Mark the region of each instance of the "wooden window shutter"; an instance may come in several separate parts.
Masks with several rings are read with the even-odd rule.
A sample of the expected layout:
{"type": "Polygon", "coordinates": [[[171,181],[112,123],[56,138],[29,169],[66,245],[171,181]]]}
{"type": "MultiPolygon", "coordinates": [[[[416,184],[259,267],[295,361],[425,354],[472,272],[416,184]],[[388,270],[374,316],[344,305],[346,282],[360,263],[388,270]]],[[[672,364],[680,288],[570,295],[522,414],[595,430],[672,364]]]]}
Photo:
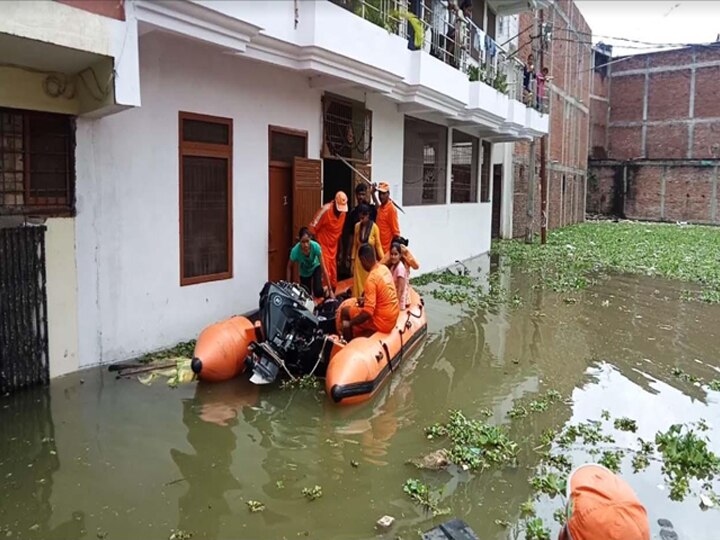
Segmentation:
{"type": "MultiPolygon", "coordinates": [[[[353,190],[357,185],[362,184],[367,182],[363,178],[359,173],[360,173],[368,180],[372,181],[371,165],[367,164],[356,163],[352,166],[357,170],[353,172],[353,190]]],[[[347,194],[350,196],[352,194],[347,194]]]]}
{"type": "Polygon", "coordinates": [[[322,183],[322,164],[321,160],[295,157],[293,171],[293,235],[296,235],[300,228],[308,225],[315,215],[319,208],[321,203],[322,183]]]}

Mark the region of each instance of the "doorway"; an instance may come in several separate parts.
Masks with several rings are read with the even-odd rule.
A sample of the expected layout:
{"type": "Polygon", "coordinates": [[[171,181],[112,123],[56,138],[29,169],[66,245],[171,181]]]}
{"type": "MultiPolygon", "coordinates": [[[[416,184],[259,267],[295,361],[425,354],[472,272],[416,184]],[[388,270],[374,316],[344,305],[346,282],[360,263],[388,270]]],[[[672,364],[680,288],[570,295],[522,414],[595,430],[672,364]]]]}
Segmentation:
{"type": "Polygon", "coordinates": [[[500,237],[500,230],[502,206],[502,188],[503,168],[503,164],[494,164],[493,169],[492,207],[491,236],[494,239],[500,237]]]}
{"type": "Polygon", "coordinates": [[[307,157],[307,132],[278,127],[270,125],[269,130],[268,222],[268,280],[273,281],[284,280],[291,247],[297,231],[293,231],[293,164],[295,157],[307,157]]]}
{"type": "Polygon", "coordinates": [[[335,195],[338,191],[342,191],[346,194],[352,207],[354,193],[353,186],[352,170],[344,163],[337,159],[323,159],[323,193],[322,200],[324,204],[333,200],[335,195]]]}

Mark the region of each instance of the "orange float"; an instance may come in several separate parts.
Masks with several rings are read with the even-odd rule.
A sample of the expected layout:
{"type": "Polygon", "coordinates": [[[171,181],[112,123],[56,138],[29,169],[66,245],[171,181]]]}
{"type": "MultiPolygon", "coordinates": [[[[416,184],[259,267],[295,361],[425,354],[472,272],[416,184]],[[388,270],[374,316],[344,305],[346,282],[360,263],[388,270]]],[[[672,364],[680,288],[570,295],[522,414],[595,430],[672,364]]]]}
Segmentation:
{"type": "Polygon", "coordinates": [[[245,370],[245,362],[250,344],[256,339],[255,327],[250,320],[242,316],[236,316],[209,326],[202,331],[197,340],[191,364],[192,371],[202,380],[216,382],[227,380],[235,377],[245,370]]]}

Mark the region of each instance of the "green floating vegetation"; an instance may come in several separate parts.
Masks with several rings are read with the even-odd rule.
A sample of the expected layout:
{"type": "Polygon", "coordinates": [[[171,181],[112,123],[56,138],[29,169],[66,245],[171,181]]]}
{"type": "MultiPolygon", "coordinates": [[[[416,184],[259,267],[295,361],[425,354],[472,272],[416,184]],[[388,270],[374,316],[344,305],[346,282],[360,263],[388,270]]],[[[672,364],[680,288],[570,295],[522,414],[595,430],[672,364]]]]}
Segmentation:
{"type": "Polygon", "coordinates": [[[635,433],[638,428],[637,423],[635,420],[625,417],[615,419],[614,424],[615,428],[621,431],[626,431],[635,433]]]}
{"type": "Polygon", "coordinates": [[[637,274],[673,279],[696,284],[702,288],[699,292],[684,294],[684,298],[720,303],[720,229],[702,226],[682,226],[663,224],[601,222],[579,224],[554,231],[550,234],[546,245],[530,244],[510,240],[494,242],[493,253],[507,257],[513,265],[539,277],[541,286],[560,292],[568,292],[584,288],[593,283],[598,274],[607,272],[637,274]]]}
{"type": "Polygon", "coordinates": [[[181,342],[172,347],[151,353],[145,354],[137,360],[142,363],[148,363],[176,358],[192,358],[193,356],[196,343],[196,340],[189,340],[191,341],[181,342]]]}
{"type": "Polygon", "coordinates": [[[546,527],[544,522],[539,516],[525,521],[525,540],[550,540],[550,529],[546,527]]]}
{"type": "Polygon", "coordinates": [[[403,486],[403,491],[414,501],[421,506],[427,511],[431,511],[434,516],[445,515],[450,513],[450,508],[440,508],[439,503],[441,497],[440,493],[432,490],[425,484],[419,480],[415,479],[407,479],[403,486]]]}
{"type": "Polygon", "coordinates": [[[514,405],[513,408],[508,411],[508,417],[514,419],[527,417],[530,412],[544,412],[548,410],[551,404],[558,402],[562,400],[562,395],[555,390],[551,389],[537,399],[530,401],[526,407],[520,404],[514,405]]]}
{"type": "Polygon", "coordinates": [[[444,438],[449,439],[450,447],[447,451],[448,460],[466,470],[482,471],[493,466],[514,465],[519,448],[517,443],[509,438],[507,431],[504,427],[491,425],[481,421],[467,418],[461,411],[453,410],[450,414],[450,420],[445,424],[437,423],[425,429],[427,439],[444,438]]]}
{"type": "Polygon", "coordinates": [[[500,275],[496,273],[491,274],[487,281],[486,287],[479,277],[474,277],[462,272],[456,273],[448,269],[443,271],[429,273],[410,279],[413,286],[420,288],[433,284],[434,288],[426,293],[434,298],[445,301],[452,305],[462,304],[473,308],[492,309],[509,302],[514,308],[522,304],[522,298],[516,294],[510,297],[508,292],[500,283],[500,275]]]}
{"type": "Polygon", "coordinates": [[[306,375],[292,379],[286,379],[281,382],[280,389],[318,389],[322,387],[322,381],[314,375],[306,375]]]}
{"type": "Polygon", "coordinates": [[[672,425],[666,432],[657,432],[655,442],[663,460],[662,469],[669,481],[670,487],[670,499],[675,500],[683,500],[689,490],[689,480],[694,479],[702,480],[711,479],[720,472],[720,459],[708,447],[708,438],[698,432],[707,431],[707,426],[703,421],[698,423],[685,425],[679,424],[672,425]]]}
{"type": "Polygon", "coordinates": [[[535,492],[546,494],[551,498],[564,495],[567,485],[567,477],[554,472],[549,473],[531,478],[530,483],[535,492]]]}
{"type": "Polygon", "coordinates": [[[604,466],[610,470],[616,473],[620,472],[623,456],[624,458],[625,452],[622,450],[605,450],[598,461],[598,463],[604,466]]]}

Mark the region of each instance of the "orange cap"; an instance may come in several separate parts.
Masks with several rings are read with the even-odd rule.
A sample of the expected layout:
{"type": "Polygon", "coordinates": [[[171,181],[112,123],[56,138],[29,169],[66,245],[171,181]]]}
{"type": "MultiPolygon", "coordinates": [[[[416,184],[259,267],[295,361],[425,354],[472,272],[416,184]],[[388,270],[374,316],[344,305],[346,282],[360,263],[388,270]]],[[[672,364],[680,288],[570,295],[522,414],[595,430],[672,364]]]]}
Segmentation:
{"type": "Polygon", "coordinates": [[[341,191],[338,191],[335,196],[334,200],[336,208],[339,212],[348,212],[348,199],[345,193],[341,191]]]}
{"type": "Polygon", "coordinates": [[[621,478],[603,466],[595,464],[587,464],[581,466],[571,473],[568,483],[568,518],[566,527],[572,540],[650,540],[649,524],[646,511],[629,485],[621,478]]]}
{"type": "Polygon", "coordinates": [[[388,183],[386,182],[380,182],[377,186],[377,188],[376,188],[378,192],[388,192],[390,191],[390,187],[388,183]]]}

